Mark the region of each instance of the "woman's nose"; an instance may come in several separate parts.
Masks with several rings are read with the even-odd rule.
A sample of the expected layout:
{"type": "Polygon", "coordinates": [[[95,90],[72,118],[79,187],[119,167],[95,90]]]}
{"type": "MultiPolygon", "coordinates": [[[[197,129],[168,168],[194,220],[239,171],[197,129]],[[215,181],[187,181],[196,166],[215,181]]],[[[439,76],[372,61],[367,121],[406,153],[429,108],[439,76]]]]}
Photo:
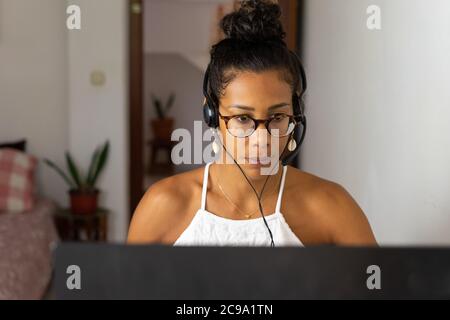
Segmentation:
{"type": "Polygon", "coordinates": [[[255,147],[263,148],[269,146],[271,142],[270,140],[270,136],[264,124],[260,124],[256,129],[252,136],[250,137],[251,145],[255,147]]]}
{"type": "Polygon", "coordinates": [[[255,120],[255,131],[259,129],[262,130],[267,130],[266,123],[266,117],[262,117],[254,118],[259,120],[255,120]]]}
{"type": "Polygon", "coordinates": [[[267,129],[264,122],[262,121],[260,121],[256,128],[257,129],[262,129],[267,130],[267,129]]]}

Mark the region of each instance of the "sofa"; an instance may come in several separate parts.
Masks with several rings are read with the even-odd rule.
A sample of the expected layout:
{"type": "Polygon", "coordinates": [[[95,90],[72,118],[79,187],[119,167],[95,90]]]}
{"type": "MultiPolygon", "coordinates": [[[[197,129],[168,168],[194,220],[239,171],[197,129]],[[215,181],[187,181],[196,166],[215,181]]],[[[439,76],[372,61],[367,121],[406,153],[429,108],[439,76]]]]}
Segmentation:
{"type": "Polygon", "coordinates": [[[44,199],[38,199],[32,209],[24,212],[14,212],[0,211],[0,299],[41,299],[46,298],[49,288],[52,276],[52,248],[55,247],[59,239],[53,220],[53,215],[57,207],[55,203],[50,200],[44,199]]]}

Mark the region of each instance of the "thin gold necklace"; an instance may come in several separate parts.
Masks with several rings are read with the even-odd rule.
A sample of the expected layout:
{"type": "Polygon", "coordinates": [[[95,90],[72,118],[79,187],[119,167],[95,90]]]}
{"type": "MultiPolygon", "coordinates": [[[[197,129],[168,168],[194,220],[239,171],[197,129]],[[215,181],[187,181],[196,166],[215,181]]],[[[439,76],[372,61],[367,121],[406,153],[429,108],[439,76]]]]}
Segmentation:
{"type": "MultiPolygon", "coordinates": [[[[253,212],[249,214],[244,213],[231,199],[225,192],[222,187],[218,180],[217,182],[218,186],[222,193],[230,204],[231,204],[242,214],[243,214],[246,219],[248,219],[252,217],[258,210],[259,212],[259,208],[253,212]]],[[[276,186],[275,187],[271,192],[269,195],[272,195],[275,190],[277,189],[276,186]]],[[[262,199],[261,200],[262,202],[262,199]]]]}

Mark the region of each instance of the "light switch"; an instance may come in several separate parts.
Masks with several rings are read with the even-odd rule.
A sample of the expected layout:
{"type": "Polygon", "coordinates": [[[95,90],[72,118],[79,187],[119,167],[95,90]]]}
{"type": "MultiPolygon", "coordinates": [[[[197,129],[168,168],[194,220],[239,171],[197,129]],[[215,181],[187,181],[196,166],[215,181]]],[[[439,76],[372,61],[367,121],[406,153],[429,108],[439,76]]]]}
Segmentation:
{"type": "Polygon", "coordinates": [[[131,6],[131,12],[134,14],[138,15],[142,13],[142,8],[140,4],[138,3],[133,3],[131,6]]]}
{"type": "Polygon", "coordinates": [[[99,70],[96,70],[91,72],[90,79],[92,85],[98,87],[104,86],[104,85],[106,81],[106,77],[104,72],[99,70]]]}

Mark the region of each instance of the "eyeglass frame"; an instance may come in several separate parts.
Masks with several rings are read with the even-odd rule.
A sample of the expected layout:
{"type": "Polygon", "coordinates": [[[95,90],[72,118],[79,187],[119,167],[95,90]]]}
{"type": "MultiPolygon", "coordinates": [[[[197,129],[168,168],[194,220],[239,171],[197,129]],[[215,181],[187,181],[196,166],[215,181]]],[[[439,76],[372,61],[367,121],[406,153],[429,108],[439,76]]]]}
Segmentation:
{"type": "MultiPolygon", "coordinates": [[[[254,125],[255,125],[254,130],[251,134],[248,135],[243,137],[239,137],[232,134],[235,137],[242,138],[246,138],[250,136],[255,132],[258,127],[260,123],[264,123],[264,125],[266,129],[269,133],[271,136],[271,132],[268,126],[270,122],[274,119],[273,117],[281,114],[288,117],[290,122],[291,121],[293,120],[294,124],[294,128],[302,122],[302,118],[304,118],[300,115],[291,115],[282,113],[278,113],[271,116],[271,118],[265,119],[256,119],[247,114],[242,114],[229,116],[225,116],[220,113],[220,111],[218,111],[219,118],[223,120],[224,120],[227,131],[231,133],[228,128],[228,122],[233,118],[239,117],[242,116],[246,116],[253,121],[254,125]]],[[[279,136],[276,137],[280,138],[286,137],[292,134],[295,130],[295,128],[293,131],[285,135],[279,136]]]]}

